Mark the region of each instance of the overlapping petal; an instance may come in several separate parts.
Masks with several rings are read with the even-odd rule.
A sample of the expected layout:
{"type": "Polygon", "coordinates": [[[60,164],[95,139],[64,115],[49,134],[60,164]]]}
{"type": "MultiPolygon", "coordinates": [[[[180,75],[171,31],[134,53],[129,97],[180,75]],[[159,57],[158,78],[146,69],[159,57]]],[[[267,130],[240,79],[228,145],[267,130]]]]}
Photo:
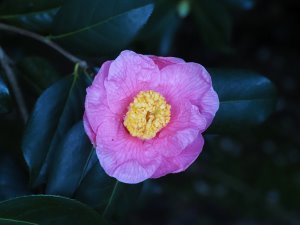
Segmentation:
{"type": "Polygon", "coordinates": [[[152,176],[151,178],[157,178],[165,175],[171,173],[176,173],[181,172],[187,169],[197,158],[201,152],[204,144],[203,136],[199,133],[197,137],[193,142],[189,145],[178,155],[174,157],[163,157],[160,166],[155,172],[152,176]]]}
{"type": "Polygon", "coordinates": [[[149,56],[158,67],[159,69],[160,70],[167,66],[174,64],[181,63],[182,63],[186,62],[182,59],[174,57],[163,57],[153,56],[149,56]]]}
{"type": "Polygon", "coordinates": [[[198,135],[199,132],[204,130],[206,126],[206,122],[205,117],[201,115],[197,107],[187,101],[185,102],[178,102],[172,105],[171,115],[172,115],[170,123],[158,134],[156,138],[148,141],[145,145],[149,148],[155,148],[161,155],[169,157],[178,155],[189,145],[193,142],[198,135]]]}
{"type": "Polygon", "coordinates": [[[160,73],[158,68],[156,64],[148,57],[141,55],[135,53],[130,51],[123,51],[117,59],[113,61],[110,67],[108,76],[104,84],[106,89],[107,95],[108,104],[111,110],[115,113],[126,113],[129,104],[138,93],[142,90],[150,90],[155,88],[160,82],[160,73]]]}
{"type": "Polygon", "coordinates": [[[115,177],[122,182],[131,183],[135,183],[140,182],[151,177],[160,164],[160,155],[152,149],[145,149],[143,140],[133,137],[129,134],[123,125],[122,120],[117,114],[113,114],[108,107],[103,113],[103,119],[98,129],[96,140],[97,146],[96,151],[101,165],[110,176],[115,177]],[[105,119],[109,117],[111,119],[105,119]]]}
{"type": "Polygon", "coordinates": [[[125,183],[137,183],[149,178],[156,178],[171,173],[177,173],[185,170],[196,160],[202,149],[204,143],[202,133],[210,124],[219,106],[218,97],[213,89],[209,74],[201,65],[194,63],[187,63],[182,59],[170,57],[145,56],[129,51],[124,51],[113,61],[109,61],[103,64],[93,83],[87,90],[84,119],[84,126],[87,134],[96,148],[97,155],[101,165],[107,174],[125,183]],[[140,91],[147,91],[152,90],[161,94],[171,106],[171,120],[155,137],[149,140],[144,140],[131,136],[123,124],[126,113],[129,105],[140,91]]]}
{"type": "Polygon", "coordinates": [[[111,61],[106,61],[102,66],[98,73],[95,77],[93,84],[89,87],[87,89],[87,93],[86,98],[85,105],[84,124],[88,134],[88,135],[92,141],[93,140],[92,136],[89,135],[93,131],[96,135],[98,127],[100,125],[101,121],[100,121],[103,109],[107,104],[107,95],[106,91],[104,87],[104,80],[106,79],[111,63],[111,61]]]}

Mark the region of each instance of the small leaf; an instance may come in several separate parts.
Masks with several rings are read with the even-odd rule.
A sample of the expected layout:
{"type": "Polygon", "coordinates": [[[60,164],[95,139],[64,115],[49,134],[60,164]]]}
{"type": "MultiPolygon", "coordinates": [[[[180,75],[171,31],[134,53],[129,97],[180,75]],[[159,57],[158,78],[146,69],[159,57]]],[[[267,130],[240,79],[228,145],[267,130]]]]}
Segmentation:
{"type": "Polygon", "coordinates": [[[43,90],[47,88],[56,81],[60,78],[60,76],[53,66],[53,65],[49,63],[46,59],[38,57],[26,57],[19,62],[18,65],[22,74],[21,73],[23,79],[34,89],[37,94],[40,94],[43,90]]]}
{"type": "Polygon", "coordinates": [[[52,25],[53,19],[59,8],[63,0],[50,0],[52,1],[46,0],[2,0],[0,3],[0,19],[4,20],[8,23],[30,30],[37,32],[44,33],[48,33],[52,25]]]}
{"type": "Polygon", "coordinates": [[[3,225],[37,225],[39,224],[27,222],[25,221],[10,219],[0,218],[0,224],[3,225]]]}
{"type": "Polygon", "coordinates": [[[16,157],[14,157],[11,153],[3,151],[4,152],[0,152],[0,201],[12,198],[23,195],[29,194],[31,192],[29,192],[27,176],[24,172],[22,167],[18,164],[16,157]]]}
{"type": "Polygon", "coordinates": [[[272,82],[265,77],[255,73],[241,70],[227,70],[213,69],[208,71],[211,73],[214,88],[219,96],[220,106],[212,125],[207,132],[210,133],[222,133],[239,132],[245,129],[262,123],[275,109],[276,97],[276,92],[272,82]]]}
{"type": "Polygon", "coordinates": [[[73,195],[81,181],[94,163],[98,161],[96,156],[94,156],[95,150],[91,144],[90,141],[86,135],[84,130],[82,120],[72,127],[68,133],[67,133],[59,146],[59,149],[56,154],[53,161],[52,166],[49,172],[49,178],[47,183],[46,194],[56,194],[70,197],[73,195]]]}
{"type": "Polygon", "coordinates": [[[0,114],[4,114],[10,112],[10,111],[12,107],[12,103],[9,90],[5,83],[4,82],[0,76],[0,114]]]}
{"type": "Polygon", "coordinates": [[[74,198],[87,204],[92,206],[93,207],[98,209],[98,211],[103,212],[108,203],[114,188],[117,182],[116,180],[110,177],[104,172],[99,163],[95,163],[93,167],[87,174],[82,181],[78,189],[75,194],[74,198]]]}
{"type": "Polygon", "coordinates": [[[35,187],[46,181],[49,171],[48,171],[58,150],[58,146],[65,135],[74,124],[75,123],[82,119],[84,100],[86,92],[85,90],[89,83],[90,82],[86,76],[80,73],[65,78],[55,83],[51,86],[41,95],[37,101],[25,131],[22,143],[22,149],[24,157],[30,172],[31,185],[35,187]]]}
{"type": "Polygon", "coordinates": [[[109,177],[103,170],[100,165],[94,149],[85,133],[82,122],[82,120],[72,127],[61,142],[55,156],[50,169],[49,170],[49,175],[46,189],[46,193],[56,194],[73,197],[92,206],[102,213],[105,213],[106,217],[114,216],[115,217],[125,213],[132,207],[128,207],[129,203],[132,206],[139,193],[141,185],[131,185],[120,183],[113,178],[109,177]]]}
{"type": "Polygon", "coordinates": [[[181,20],[177,12],[176,2],[172,2],[161,0],[156,2],[154,10],[147,24],[143,28],[138,36],[137,41],[141,41],[143,43],[147,43],[146,45],[144,44],[141,47],[145,48],[144,52],[157,52],[158,55],[168,55],[172,46],[174,39],[175,34],[180,24],[181,20]]]}
{"type": "Polygon", "coordinates": [[[126,47],[130,43],[137,33],[147,21],[153,10],[153,6],[149,0],[112,0],[108,1],[100,0],[95,1],[91,0],[81,1],[83,0],[71,0],[65,2],[56,17],[53,35],[48,38],[59,42],[70,49],[81,54],[95,55],[96,56],[115,53],[126,47]]]}
{"type": "Polygon", "coordinates": [[[6,201],[0,203],[0,217],[7,219],[14,220],[19,220],[34,223],[46,225],[59,225],[63,224],[82,225],[82,224],[89,225],[101,225],[106,224],[103,220],[101,216],[95,211],[87,206],[75,200],[57,196],[43,195],[37,195],[35,196],[29,196],[21,197],[6,201]]]}
{"type": "Polygon", "coordinates": [[[115,179],[108,176],[101,167],[97,161],[93,167],[87,174],[82,181],[74,196],[77,199],[97,209],[97,211],[104,214],[106,218],[114,217],[120,217],[126,215],[130,209],[132,209],[133,205],[138,198],[143,184],[130,185],[119,182],[115,179]]]}
{"type": "Polygon", "coordinates": [[[192,9],[192,14],[195,19],[196,24],[198,25],[200,36],[205,45],[211,48],[216,49],[224,50],[228,49],[228,46],[231,32],[231,28],[232,24],[230,15],[227,9],[223,3],[219,1],[215,0],[201,0],[197,1],[193,1],[192,9]]]}

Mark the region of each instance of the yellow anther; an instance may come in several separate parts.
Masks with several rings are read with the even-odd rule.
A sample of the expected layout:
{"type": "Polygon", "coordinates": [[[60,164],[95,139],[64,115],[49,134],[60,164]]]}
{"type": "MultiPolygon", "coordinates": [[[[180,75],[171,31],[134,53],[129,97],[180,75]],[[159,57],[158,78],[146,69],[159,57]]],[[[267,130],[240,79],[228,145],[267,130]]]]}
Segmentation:
{"type": "Polygon", "coordinates": [[[170,110],[171,106],[167,103],[164,97],[157,92],[150,90],[148,91],[143,91],[139,92],[137,96],[134,99],[132,103],[130,103],[129,108],[124,121],[124,125],[132,136],[137,137],[143,139],[150,139],[154,137],[159,131],[169,123],[171,114],[170,110]]]}

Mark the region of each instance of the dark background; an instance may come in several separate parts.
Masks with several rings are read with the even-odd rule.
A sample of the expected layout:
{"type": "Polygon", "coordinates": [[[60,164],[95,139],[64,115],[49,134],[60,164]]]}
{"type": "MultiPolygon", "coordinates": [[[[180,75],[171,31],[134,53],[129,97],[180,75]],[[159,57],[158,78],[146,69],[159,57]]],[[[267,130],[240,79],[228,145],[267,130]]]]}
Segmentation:
{"type": "Polygon", "coordinates": [[[299,15],[300,4],[298,0],[270,1],[256,1],[249,10],[236,11],[231,14],[233,21],[233,27],[229,45],[231,49],[224,52],[206,47],[201,41],[201,37],[195,32],[197,25],[190,15],[185,18],[176,33],[174,42],[171,47],[171,55],[179,56],[189,61],[196,61],[208,67],[240,68],[253,70],[265,75],[275,83],[278,91],[278,99],[277,110],[264,124],[252,130],[246,130],[237,135],[231,135],[219,137],[206,136],[206,144],[202,153],[193,166],[183,173],[166,177],[146,183],[143,197],[138,209],[128,223],[141,224],[175,224],[199,224],[203,225],[218,224],[252,225],[257,224],[300,224],[300,192],[300,137],[299,122],[300,114],[298,77],[300,73],[300,44],[299,15]]]}
{"type": "MultiPolygon", "coordinates": [[[[166,8],[162,7],[161,15],[167,14],[168,10],[173,7],[169,20],[163,21],[160,17],[155,21],[149,21],[148,29],[152,23],[162,26],[153,32],[143,31],[130,47],[140,53],[177,56],[186,60],[200,63],[209,68],[233,68],[248,69],[264,75],[274,82],[277,89],[278,100],[276,111],[261,125],[250,130],[245,128],[240,124],[242,133],[218,136],[205,135],[206,143],[202,153],[195,163],[185,172],[145,182],[141,196],[137,204],[136,210],[131,212],[121,224],[162,225],[195,225],[227,224],[242,225],[286,224],[296,225],[300,224],[300,130],[299,79],[300,72],[300,41],[299,18],[300,2],[296,0],[225,0],[221,2],[239,2],[240,7],[229,7],[228,14],[231,19],[230,25],[219,26],[218,21],[223,19],[223,15],[212,7],[214,2],[219,1],[200,0],[213,8],[209,15],[216,19],[216,31],[226,29],[221,33],[202,28],[197,19],[198,11],[193,11],[196,0],[192,1],[188,15],[178,16],[178,5],[180,1],[160,0],[159,2],[168,2],[166,8]],[[161,34],[161,30],[169,32],[161,34]],[[224,32],[226,37],[222,38],[224,32]]],[[[27,72],[21,61],[26,56],[37,56],[47,58],[52,64],[53,71],[47,72],[54,74],[66,74],[73,70],[73,64],[44,45],[32,40],[9,33],[0,36],[1,43],[14,61],[18,70],[27,72]]],[[[2,149],[19,149],[23,128],[16,109],[4,118],[1,118],[0,141],[2,149]],[[15,141],[10,142],[12,136],[15,141]]],[[[20,78],[22,90],[26,95],[26,102],[31,110],[41,90],[32,90],[32,86],[20,78]]],[[[106,59],[96,59],[90,58],[89,63],[102,61],[106,59]]],[[[49,83],[44,84],[40,83],[42,88],[46,88],[49,83]]],[[[3,162],[6,158],[0,158],[3,162]]],[[[18,161],[22,162],[21,156],[18,161]]],[[[109,56],[110,59],[116,56],[109,56]]]]}

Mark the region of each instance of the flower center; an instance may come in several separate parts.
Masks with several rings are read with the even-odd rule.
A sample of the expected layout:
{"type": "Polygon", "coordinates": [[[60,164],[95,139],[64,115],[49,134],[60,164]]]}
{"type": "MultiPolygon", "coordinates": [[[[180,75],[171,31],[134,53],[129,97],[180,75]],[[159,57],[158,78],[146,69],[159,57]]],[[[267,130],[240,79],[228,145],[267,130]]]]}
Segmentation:
{"type": "Polygon", "coordinates": [[[157,92],[150,90],[148,91],[143,91],[139,92],[137,96],[135,96],[134,101],[130,103],[129,108],[124,121],[124,125],[132,136],[137,137],[143,139],[150,139],[154,137],[159,131],[169,123],[171,114],[170,111],[171,106],[167,103],[164,97],[157,92]]]}

